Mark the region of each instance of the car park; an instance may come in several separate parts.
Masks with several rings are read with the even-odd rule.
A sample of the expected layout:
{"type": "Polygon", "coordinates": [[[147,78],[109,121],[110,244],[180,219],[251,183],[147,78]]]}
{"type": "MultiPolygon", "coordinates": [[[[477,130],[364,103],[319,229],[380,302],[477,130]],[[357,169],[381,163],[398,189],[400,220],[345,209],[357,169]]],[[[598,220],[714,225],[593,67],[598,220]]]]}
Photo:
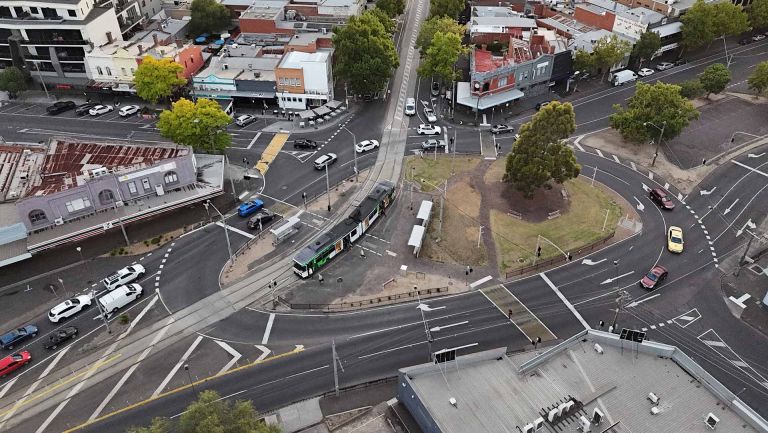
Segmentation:
{"type": "Polygon", "coordinates": [[[57,305],[50,310],[48,314],[49,320],[53,323],[57,323],[62,320],[73,316],[81,311],[91,305],[92,302],[90,296],[85,295],[81,295],[74,298],[69,299],[57,305]]]}
{"type": "Polygon", "coordinates": [[[437,117],[433,109],[429,107],[424,107],[423,112],[428,122],[432,123],[437,122],[437,117]]]}
{"type": "Polygon", "coordinates": [[[294,139],[293,146],[294,148],[301,149],[316,149],[318,148],[318,144],[316,141],[309,139],[304,138],[300,138],[295,140],[294,139]]]}
{"type": "Polygon", "coordinates": [[[97,116],[105,114],[114,110],[114,107],[110,105],[97,105],[95,106],[89,110],[89,115],[92,116],[97,116]]]}
{"type": "Polygon", "coordinates": [[[21,351],[21,352],[10,355],[0,359],[0,378],[3,378],[14,371],[22,367],[31,361],[31,356],[30,352],[26,351],[21,351]]]}
{"type": "Polygon", "coordinates": [[[418,128],[417,129],[417,133],[420,135],[438,135],[442,133],[442,131],[441,127],[433,125],[425,124],[420,124],[418,128]]]}
{"type": "Polygon", "coordinates": [[[641,68],[637,73],[638,76],[644,77],[652,75],[654,72],[654,70],[649,68],[641,68]]]}
{"type": "Polygon", "coordinates": [[[262,209],[250,218],[247,224],[249,229],[257,229],[262,228],[268,223],[275,219],[275,214],[271,211],[267,209],[262,209]]]}
{"type": "Polygon", "coordinates": [[[314,161],[314,167],[319,170],[321,170],[331,165],[337,161],[337,155],[334,153],[329,153],[324,155],[323,155],[318,158],[314,161]]]}
{"type": "Polygon", "coordinates": [[[499,124],[492,126],[491,131],[492,134],[500,134],[512,132],[514,131],[514,128],[507,125],[502,124],[499,124]]]}
{"type": "Polygon", "coordinates": [[[652,290],[660,286],[663,281],[665,280],[668,275],[668,271],[665,267],[660,265],[656,265],[640,280],[639,284],[643,287],[647,289],[652,290]]]}
{"type": "Polygon", "coordinates": [[[58,101],[51,105],[46,108],[46,112],[50,115],[55,115],[71,110],[76,109],[77,105],[72,101],[58,101]]]}
{"type": "Polygon", "coordinates": [[[127,285],[121,286],[97,299],[100,304],[104,312],[108,314],[114,314],[119,309],[127,305],[131,302],[141,297],[143,290],[139,284],[132,283],[127,285]]]}
{"type": "Polygon", "coordinates": [[[102,281],[107,290],[113,290],[118,287],[134,281],[142,277],[146,271],[144,267],[139,264],[129,266],[125,267],[110,275],[102,281]]]}
{"type": "Polygon", "coordinates": [[[438,82],[433,81],[431,85],[431,95],[434,96],[438,96],[440,92],[440,86],[438,82]]]}
{"type": "Polygon", "coordinates": [[[421,146],[422,150],[433,150],[439,148],[445,148],[446,144],[444,140],[433,139],[429,139],[421,143],[421,146]]]}
{"type": "Polygon", "coordinates": [[[667,237],[667,248],[670,252],[675,253],[682,253],[684,245],[683,237],[683,233],[681,228],[676,226],[670,226],[667,237]]]}
{"type": "Polygon", "coordinates": [[[378,141],[374,139],[370,140],[366,140],[356,144],[355,146],[355,150],[357,153],[361,153],[366,151],[375,149],[379,147],[380,145],[379,141],[378,141]]]}
{"type": "Polygon", "coordinates": [[[27,339],[35,337],[38,333],[38,328],[34,325],[30,324],[10,331],[0,336],[0,348],[7,350],[11,350],[20,343],[27,339]]]}
{"type": "Polygon", "coordinates": [[[649,198],[660,207],[666,210],[670,210],[674,209],[675,205],[669,196],[669,193],[663,189],[659,188],[656,188],[649,191],[649,198]]]}
{"type": "Polygon", "coordinates": [[[246,217],[258,211],[264,207],[264,203],[261,199],[255,199],[241,204],[238,208],[238,215],[241,217],[246,217]]]}
{"type": "Polygon", "coordinates": [[[407,98],[405,105],[404,113],[409,116],[412,116],[416,114],[416,102],[414,98],[407,98]]]}
{"type": "Polygon", "coordinates": [[[662,71],[673,68],[675,66],[673,63],[667,62],[660,62],[660,63],[656,65],[656,70],[661,71],[662,71]]]}
{"type": "Polygon", "coordinates": [[[257,120],[255,116],[249,115],[245,114],[247,115],[242,115],[238,116],[235,120],[235,124],[241,127],[245,127],[254,122],[257,120]]]}
{"type": "Polygon", "coordinates": [[[73,326],[67,326],[56,331],[49,335],[47,340],[44,345],[45,349],[54,350],[65,342],[72,339],[76,338],[78,333],[78,329],[73,326]]]}
{"type": "Polygon", "coordinates": [[[756,34],[752,36],[752,40],[755,41],[760,41],[765,39],[767,37],[763,34],[756,34]]]}
{"type": "Polygon", "coordinates": [[[129,105],[122,107],[119,111],[119,115],[122,117],[128,117],[139,112],[141,108],[137,105],[129,105]]]}

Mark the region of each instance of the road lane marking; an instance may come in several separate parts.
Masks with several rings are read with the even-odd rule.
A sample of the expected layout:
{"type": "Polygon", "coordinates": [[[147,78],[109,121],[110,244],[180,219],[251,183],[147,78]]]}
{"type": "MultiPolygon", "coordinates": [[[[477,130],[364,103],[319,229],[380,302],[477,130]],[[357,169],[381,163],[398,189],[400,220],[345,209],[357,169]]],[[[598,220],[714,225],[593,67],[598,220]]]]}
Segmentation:
{"type": "Polygon", "coordinates": [[[261,343],[262,345],[266,345],[268,342],[273,324],[274,324],[275,314],[276,313],[271,313],[268,320],[265,331],[262,338],[261,343]]]}
{"type": "Polygon", "coordinates": [[[254,346],[262,352],[260,356],[258,357],[256,361],[258,362],[262,361],[272,352],[271,349],[270,349],[263,345],[256,345],[254,346]]]}
{"type": "Polygon", "coordinates": [[[152,397],[157,397],[167,385],[182,365],[186,361],[198,344],[202,341],[203,337],[198,335],[197,337],[178,362],[164,379],[155,391],[153,392],[152,397]]]}
{"type": "Polygon", "coordinates": [[[222,374],[229,370],[243,355],[237,351],[225,342],[217,340],[214,340],[215,342],[232,356],[232,359],[216,374],[218,375],[222,374]]]}
{"type": "Polygon", "coordinates": [[[470,284],[470,287],[474,289],[476,287],[492,279],[493,277],[489,275],[474,282],[470,284]]]}
{"type": "Polygon", "coordinates": [[[158,300],[159,296],[155,296],[135,318],[131,323],[126,331],[118,337],[118,341],[122,339],[127,336],[138,323],[155,304],[158,300]]]}
{"type": "Polygon", "coordinates": [[[260,136],[261,136],[262,132],[258,132],[253,138],[250,142],[249,144],[246,148],[246,150],[250,150],[252,146],[253,146],[260,136]]]}
{"type": "Polygon", "coordinates": [[[661,295],[662,294],[658,293],[647,297],[633,302],[627,305],[627,308],[635,307],[638,305],[647,301],[655,298],[661,295]]]}
{"type": "Polygon", "coordinates": [[[221,222],[222,221],[217,221],[215,224],[219,226],[239,234],[244,236],[250,239],[254,239],[256,236],[244,231],[231,226],[232,225],[226,225],[221,222]]]}
{"type": "Polygon", "coordinates": [[[6,383],[2,389],[0,391],[0,399],[5,395],[12,386],[19,378],[18,376],[6,383]]]}
{"type": "Polygon", "coordinates": [[[567,299],[558,289],[544,273],[539,273],[540,276],[555,293],[572,313],[586,329],[592,329],[571,303],[567,299]]]}
{"type": "Polygon", "coordinates": [[[742,163],[736,160],[731,160],[731,162],[747,169],[755,173],[759,174],[763,176],[768,177],[768,173],[759,170],[742,163]]]}

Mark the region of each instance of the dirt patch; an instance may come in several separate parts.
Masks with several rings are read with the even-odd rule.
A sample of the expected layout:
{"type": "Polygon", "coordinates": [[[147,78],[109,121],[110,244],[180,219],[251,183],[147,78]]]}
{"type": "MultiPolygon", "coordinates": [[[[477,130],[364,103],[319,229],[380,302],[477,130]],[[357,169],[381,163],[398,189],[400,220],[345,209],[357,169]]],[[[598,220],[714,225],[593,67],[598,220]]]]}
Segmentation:
{"type": "Polygon", "coordinates": [[[167,243],[177,238],[185,232],[185,228],[181,228],[159,235],[153,238],[144,240],[140,242],[136,242],[127,247],[122,247],[116,248],[108,253],[101,256],[102,257],[110,257],[126,255],[142,255],[160,248],[167,243]]]}
{"type": "Polygon", "coordinates": [[[406,158],[406,168],[404,171],[406,179],[421,185],[420,190],[424,192],[436,191],[436,187],[442,187],[443,182],[455,175],[471,171],[475,169],[481,160],[479,157],[469,157],[463,156],[459,157],[439,155],[436,159],[425,157],[412,156],[406,158]]]}
{"type": "MultiPolygon", "coordinates": [[[[448,291],[443,293],[458,293],[467,290],[468,286],[462,281],[452,279],[451,277],[443,274],[435,274],[423,272],[414,272],[408,271],[405,275],[399,274],[394,277],[390,280],[383,283],[374,283],[368,279],[356,293],[334,299],[330,304],[358,302],[371,299],[373,297],[384,297],[413,291],[414,286],[420,289],[434,289],[447,287],[448,291]]],[[[402,302],[409,301],[405,297],[402,302]]]]}

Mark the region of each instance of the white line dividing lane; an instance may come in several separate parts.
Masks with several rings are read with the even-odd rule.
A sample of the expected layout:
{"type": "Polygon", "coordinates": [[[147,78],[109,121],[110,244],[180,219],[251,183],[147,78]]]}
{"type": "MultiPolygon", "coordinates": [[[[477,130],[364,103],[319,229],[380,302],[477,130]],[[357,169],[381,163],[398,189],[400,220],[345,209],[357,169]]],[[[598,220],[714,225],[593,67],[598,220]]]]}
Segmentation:
{"type": "Polygon", "coordinates": [[[15,378],[5,384],[5,385],[0,391],[0,399],[4,396],[13,385],[19,378],[20,377],[15,377],[15,378]]]}
{"type": "Polygon", "coordinates": [[[172,369],[153,393],[151,398],[157,397],[167,385],[175,374],[188,358],[196,347],[202,340],[203,336],[198,335],[192,344],[183,355],[176,365],[172,369]]]}
{"type": "Polygon", "coordinates": [[[555,293],[586,329],[591,329],[591,328],[582,316],[578,312],[575,308],[551,281],[544,273],[539,273],[540,276],[555,293]]]}
{"type": "Polygon", "coordinates": [[[248,150],[250,150],[252,146],[253,146],[260,136],[261,136],[262,132],[258,132],[253,138],[250,142],[248,146],[245,148],[248,150]]]}
{"type": "Polygon", "coordinates": [[[268,342],[273,324],[274,324],[275,314],[276,313],[270,313],[270,314],[261,342],[262,345],[266,345],[268,342]]]}
{"type": "Polygon", "coordinates": [[[244,236],[250,239],[254,239],[256,236],[244,231],[231,226],[232,225],[227,225],[225,226],[221,221],[217,221],[215,224],[219,226],[239,234],[244,236]]]}
{"type": "Polygon", "coordinates": [[[759,170],[742,163],[736,160],[731,160],[731,162],[747,169],[755,173],[759,174],[763,176],[768,177],[768,173],[759,170]]]}

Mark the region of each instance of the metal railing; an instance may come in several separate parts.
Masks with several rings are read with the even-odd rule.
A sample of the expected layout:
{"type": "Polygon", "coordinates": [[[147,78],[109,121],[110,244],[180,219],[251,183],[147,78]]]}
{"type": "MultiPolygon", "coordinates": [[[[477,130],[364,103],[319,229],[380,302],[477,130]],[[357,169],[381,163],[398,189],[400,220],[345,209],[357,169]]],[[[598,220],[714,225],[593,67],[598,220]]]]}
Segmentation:
{"type": "MultiPolygon", "coordinates": [[[[381,305],[385,305],[422,298],[428,298],[438,296],[447,292],[449,288],[448,286],[434,288],[415,290],[382,296],[363,299],[358,301],[346,302],[331,304],[295,303],[290,303],[290,308],[296,310],[318,310],[326,312],[334,312],[345,311],[381,305]]],[[[325,284],[334,284],[330,281],[325,284]]]]}
{"type": "MultiPolygon", "coordinates": [[[[567,261],[566,257],[558,254],[558,255],[552,258],[540,261],[535,264],[505,272],[505,278],[508,279],[512,277],[525,275],[530,273],[534,273],[546,268],[563,263],[567,261]]],[[[572,252],[572,259],[575,259],[583,254],[591,252],[607,243],[615,236],[615,230],[609,234],[595,241],[572,252]]]]}

